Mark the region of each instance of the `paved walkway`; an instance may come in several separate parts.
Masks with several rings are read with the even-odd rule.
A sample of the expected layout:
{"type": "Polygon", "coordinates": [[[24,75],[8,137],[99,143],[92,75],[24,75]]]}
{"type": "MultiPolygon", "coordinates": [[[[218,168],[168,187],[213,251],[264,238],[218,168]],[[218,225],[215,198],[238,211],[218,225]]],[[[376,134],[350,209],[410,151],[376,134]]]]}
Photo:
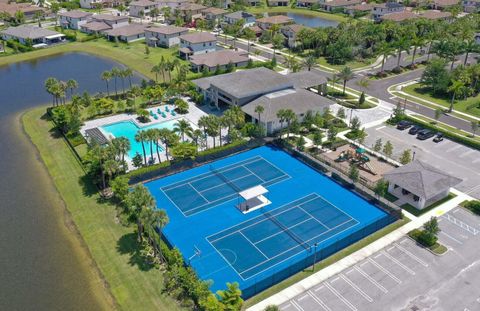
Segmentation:
{"type": "Polygon", "coordinates": [[[458,196],[419,217],[414,216],[405,212],[403,214],[412,220],[403,226],[350,255],[306,278],[257,304],[249,308],[248,311],[263,311],[267,305],[279,305],[293,298],[297,295],[319,284],[329,278],[335,275],[365,259],[389,245],[400,239],[410,231],[421,226],[433,216],[437,217],[442,215],[453,209],[465,200],[472,200],[473,198],[453,188],[452,192],[458,196]]]}

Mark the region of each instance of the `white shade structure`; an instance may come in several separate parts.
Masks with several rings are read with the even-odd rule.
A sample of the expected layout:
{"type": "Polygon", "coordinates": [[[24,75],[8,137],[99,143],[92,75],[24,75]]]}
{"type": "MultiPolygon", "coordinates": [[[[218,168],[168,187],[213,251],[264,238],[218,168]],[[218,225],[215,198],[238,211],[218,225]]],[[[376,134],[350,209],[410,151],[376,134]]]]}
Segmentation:
{"type": "Polygon", "coordinates": [[[267,205],[272,204],[264,195],[268,193],[268,191],[264,186],[258,185],[251,188],[246,189],[240,192],[239,193],[239,197],[243,198],[245,201],[241,202],[237,206],[242,213],[247,213],[258,209],[267,205]]]}

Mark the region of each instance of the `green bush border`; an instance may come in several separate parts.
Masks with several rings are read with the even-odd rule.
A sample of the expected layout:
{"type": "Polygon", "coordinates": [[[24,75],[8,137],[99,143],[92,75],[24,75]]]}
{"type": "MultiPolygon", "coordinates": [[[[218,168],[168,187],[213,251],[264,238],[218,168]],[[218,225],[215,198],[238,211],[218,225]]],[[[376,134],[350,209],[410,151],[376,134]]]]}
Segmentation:
{"type": "Polygon", "coordinates": [[[425,248],[438,255],[442,255],[446,253],[448,250],[445,246],[437,242],[433,245],[431,246],[427,246],[421,243],[419,237],[421,233],[421,229],[414,229],[408,233],[408,236],[420,245],[425,248]]]}

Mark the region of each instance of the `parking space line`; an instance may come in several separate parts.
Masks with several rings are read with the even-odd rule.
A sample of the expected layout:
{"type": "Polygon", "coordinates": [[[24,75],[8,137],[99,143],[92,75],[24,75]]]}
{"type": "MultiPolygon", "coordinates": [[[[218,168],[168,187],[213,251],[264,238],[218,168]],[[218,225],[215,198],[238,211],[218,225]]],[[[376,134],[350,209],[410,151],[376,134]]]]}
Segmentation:
{"type": "Polygon", "coordinates": [[[350,274],[355,270],[352,269],[348,271],[347,270],[346,274],[350,274]]]}
{"type": "Polygon", "coordinates": [[[383,251],[382,254],[402,268],[410,274],[413,275],[417,274],[412,270],[406,266],[398,260],[393,257],[389,254],[383,251]]]}
{"type": "Polygon", "coordinates": [[[480,232],[480,231],[473,227],[454,217],[447,213],[447,214],[442,215],[441,217],[444,218],[453,223],[459,227],[472,234],[475,236],[480,232]]]}
{"type": "Polygon", "coordinates": [[[409,241],[408,239],[402,239],[404,240],[400,241],[400,245],[401,244],[405,243],[409,241]]]}
{"type": "Polygon", "coordinates": [[[367,294],[362,290],[354,283],[344,275],[342,274],[340,274],[340,277],[354,289],[358,293],[362,296],[369,302],[373,302],[373,299],[367,294]]]}
{"type": "Polygon", "coordinates": [[[343,302],[353,311],[357,311],[357,308],[350,303],[350,301],[349,301],[334,288],[329,284],[327,283],[325,283],[325,286],[336,296],[343,302]]]}
{"type": "Polygon", "coordinates": [[[376,130],[380,130],[386,127],[387,126],[381,126],[375,129],[376,130]]]}
{"type": "Polygon", "coordinates": [[[324,288],[324,286],[322,285],[320,286],[313,290],[316,292],[324,288]]]}
{"type": "Polygon", "coordinates": [[[444,235],[454,241],[461,245],[463,245],[463,242],[462,242],[458,240],[452,236],[448,234],[443,231],[440,231],[440,234],[444,235]]]}
{"type": "Polygon", "coordinates": [[[354,267],[356,271],[357,271],[369,281],[374,285],[378,287],[382,292],[387,293],[388,293],[388,290],[380,284],[364,271],[360,268],[358,267],[354,267]]]}
{"type": "Polygon", "coordinates": [[[339,280],[339,277],[336,277],[336,278],[330,281],[330,283],[331,283],[335,282],[339,280]]]}
{"type": "Polygon", "coordinates": [[[402,282],[402,281],[395,276],[389,271],[385,268],[373,260],[374,259],[368,258],[368,260],[380,270],[390,277],[391,278],[396,282],[399,284],[403,283],[402,282]]]}
{"type": "MultiPolygon", "coordinates": [[[[418,257],[413,254],[400,245],[396,243],[393,244],[401,251],[406,254],[413,259],[425,267],[428,267],[428,264],[422,260],[418,257]]],[[[403,241],[408,241],[406,240],[405,240],[403,241]]],[[[401,241],[400,243],[402,243],[401,241]]]]}
{"type": "Polygon", "coordinates": [[[298,304],[298,303],[293,300],[291,302],[294,307],[299,311],[304,311],[304,309],[299,305],[298,304]]]}
{"type": "Polygon", "coordinates": [[[450,148],[446,150],[446,153],[449,153],[458,149],[462,147],[462,145],[457,145],[455,146],[450,148]]]}
{"type": "Polygon", "coordinates": [[[459,158],[463,158],[471,154],[476,152],[476,150],[471,149],[473,150],[469,150],[460,155],[459,158]]]}
{"type": "Polygon", "coordinates": [[[308,297],[310,296],[306,294],[305,295],[297,299],[299,301],[303,300],[308,297]]]}
{"type": "Polygon", "coordinates": [[[381,256],[383,254],[380,253],[375,256],[374,257],[375,259],[381,256]]]}
{"type": "Polygon", "coordinates": [[[315,302],[317,302],[323,309],[327,311],[331,311],[331,310],[320,298],[310,291],[307,291],[307,292],[315,302]]]}
{"type": "Polygon", "coordinates": [[[393,246],[391,247],[390,247],[386,250],[389,251],[390,251],[396,247],[393,246]]]}

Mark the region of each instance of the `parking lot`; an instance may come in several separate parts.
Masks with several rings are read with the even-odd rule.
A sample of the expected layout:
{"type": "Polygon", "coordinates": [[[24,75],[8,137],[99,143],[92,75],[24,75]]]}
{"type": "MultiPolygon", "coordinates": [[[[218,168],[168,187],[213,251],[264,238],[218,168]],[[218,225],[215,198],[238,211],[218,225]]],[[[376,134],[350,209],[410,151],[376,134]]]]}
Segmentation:
{"type": "Polygon", "coordinates": [[[468,147],[446,139],[438,143],[433,142],[432,138],[423,141],[416,139],[416,136],[408,134],[408,129],[402,131],[390,126],[381,125],[367,130],[368,135],[365,141],[366,146],[373,146],[376,140],[381,138],[384,144],[390,140],[394,147],[393,158],[398,160],[404,150],[411,149],[415,154],[415,158],[431,165],[443,171],[459,178],[464,181],[455,188],[476,198],[480,198],[480,151],[468,147]]]}
{"type": "Polygon", "coordinates": [[[435,255],[426,250],[407,237],[403,238],[339,274],[313,287],[280,306],[282,311],[304,311],[323,310],[328,311],[345,310],[349,311],[366,310],[458,310],[467,311],[480,310],[480,253],[477,246],[480,241],[480,218],[461,208],[456,208],[448,213],[439,217],[439,223],[441,230],[439,237],[440,242],[447,246],[449,251],[442,256],[435,255]]]}

